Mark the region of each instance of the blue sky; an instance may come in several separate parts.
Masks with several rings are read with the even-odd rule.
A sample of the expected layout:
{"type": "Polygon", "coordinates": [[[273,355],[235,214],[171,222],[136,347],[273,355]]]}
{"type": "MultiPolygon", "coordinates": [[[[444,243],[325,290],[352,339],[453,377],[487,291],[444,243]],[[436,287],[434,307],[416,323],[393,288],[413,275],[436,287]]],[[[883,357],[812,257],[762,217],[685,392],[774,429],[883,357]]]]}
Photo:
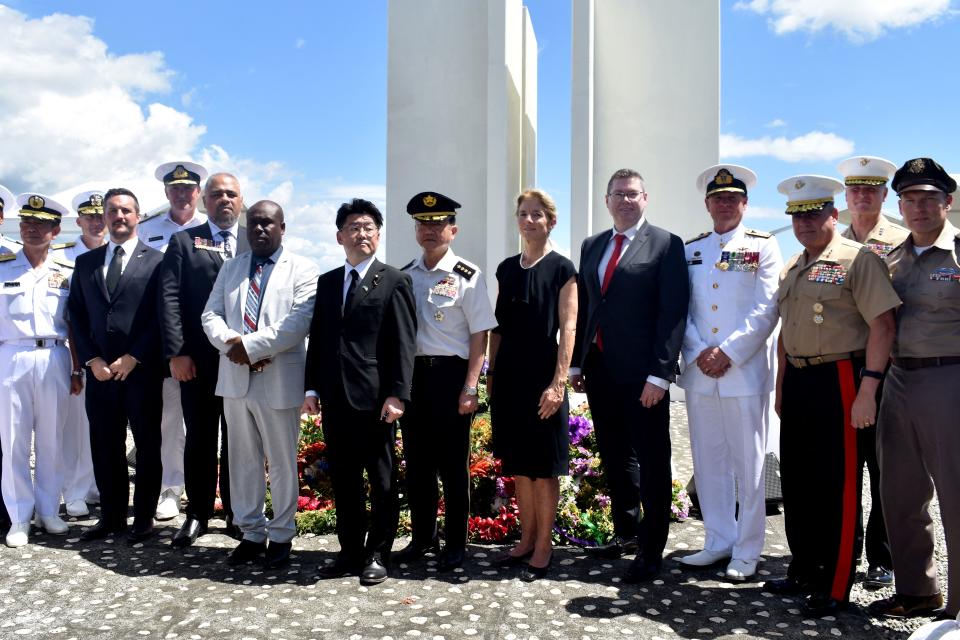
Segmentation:
{"type": "MultiPolygon", "coordinates": [[[[192,3],[186,11],[171,3],[13,1],[0,6],[0,150],[0,182],[16,192],[30,189],[64,195],[81,186],[127,184],[148,204],[159,204],[163,191],[151,175],[156,164],[186,156],[239,174],[248,203],[267,196],[282,202],[288,214],[290,244],[330,268],[343,258],[333,240],[332,213],[341,201],[354,196],[384,201],[386,128],[386,1],[360,0],[354,2],[192,3]]],[[[752,167],[761,178],[751,197],[750,225],[770,229],[788,223],[776,183],[799,172],[835,175],[836,162],[854,153],[885,156],[898,164],[913,156],[933,156],[952,172],[960,171],[960,150],[954,128],[959,86],[951,78],[960,32],[951,0],[722,0],[721,159],[752,167]]],[[[527,0],[538,42],[538,183],[557,197],[562,220],[556,236],[560,248],[569,249],[567,218],[570,170],[570,4],[562,0],[527,0]]],[[[895,198],[889,197],[885,210],[896,211],[895,198]]],[[[407,256],[388,256],[392,263],[406,262],[407,256]]]]}

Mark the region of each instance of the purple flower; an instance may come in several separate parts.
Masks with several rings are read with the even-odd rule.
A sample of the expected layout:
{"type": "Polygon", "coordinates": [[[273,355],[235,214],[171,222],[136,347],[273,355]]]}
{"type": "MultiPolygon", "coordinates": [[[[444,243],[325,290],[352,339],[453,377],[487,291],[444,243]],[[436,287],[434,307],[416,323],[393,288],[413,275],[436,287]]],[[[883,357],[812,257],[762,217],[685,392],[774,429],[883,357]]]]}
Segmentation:
{"type": "Polygon", "coordinates": [[[569,417],[568,428],[570,443],[574,445],[578,444],[582,439],[590,435],[593,430],[593,425],[586,417],[579,415],[573,415],[569,417]]]}
{"type": "Polygon", "coordinates": [[[609,496],[602,494],[597,494],[596,499],[597,502],[600,507],[603,508],[610,506],[611,500],[609,496]]]}

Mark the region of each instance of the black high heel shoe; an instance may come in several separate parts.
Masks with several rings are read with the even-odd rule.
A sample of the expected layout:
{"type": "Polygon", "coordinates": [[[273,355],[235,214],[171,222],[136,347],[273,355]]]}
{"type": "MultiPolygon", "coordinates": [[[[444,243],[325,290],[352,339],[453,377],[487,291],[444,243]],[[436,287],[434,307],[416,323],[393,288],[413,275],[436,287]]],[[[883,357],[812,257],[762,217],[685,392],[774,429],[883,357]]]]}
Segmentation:
{"type": "Polygon", "coordinates": [[[521,581],[528,582],[533,582],[543,578],[548,574],[552,561],[552,554],[546,565],[542,567],[537,567],[528,563],[526,567],[520,576],[521,581]]]}
{"type": "Polygon", "coordinates": [[[529,560],[533,553],[533,548],[529,551],[519,556],[511,555],[508,551],[499,555],[492,560],[493,565],[499,568],[510,568],[519,566],[529,560]]]}

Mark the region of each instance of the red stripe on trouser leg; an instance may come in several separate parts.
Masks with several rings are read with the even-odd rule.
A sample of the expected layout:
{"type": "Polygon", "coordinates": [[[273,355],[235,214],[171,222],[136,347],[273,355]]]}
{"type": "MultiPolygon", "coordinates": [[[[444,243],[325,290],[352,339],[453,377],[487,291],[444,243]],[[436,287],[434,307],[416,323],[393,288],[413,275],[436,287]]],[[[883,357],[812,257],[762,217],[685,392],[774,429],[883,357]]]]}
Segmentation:
{"type": "Polygon", "coordinates": [[[857,448],[857,433],[851,424],[851,408],[857,393],[851,359],[837,362],[837,369],[844,413],[843,432],[843,485],[841,527],[839,546],[832,587],[830,595],[835,600],[846,601],[851,572],[851,567],[854,560],[854,541],[858,507],[857,502],[857,480],[856,475],[859,471],[857,448]]]}

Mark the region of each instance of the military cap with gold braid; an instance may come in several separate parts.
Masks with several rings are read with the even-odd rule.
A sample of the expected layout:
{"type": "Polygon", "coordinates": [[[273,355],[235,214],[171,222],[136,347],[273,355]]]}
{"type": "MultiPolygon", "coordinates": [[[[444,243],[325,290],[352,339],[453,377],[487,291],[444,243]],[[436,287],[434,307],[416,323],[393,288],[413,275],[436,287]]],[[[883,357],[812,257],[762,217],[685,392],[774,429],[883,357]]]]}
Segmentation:
{"type": "Polygon", "coordinates": [[[188,161],[167,162],[157,167],[155,173],[155,177],[166,185],[185,184],[190,184],[198,186],[205,180],[208,175],[208,171],[201,165],[188,161]]]}
{"type": "Polygon", "coordinates": [[[62,217],[69,214],[68,210],[63,205],[48,197],[41,194],[31,193],[24,193],[17,196],[17,202],[20,208],[19,215],[20,218],[30,218],[59,224],[62,217]]]}
{"type": "Polygon", "coordinates": [[[836,195],[844,190],[844,186],[840,181],[830,177],[818,175],[802,175],[789,178],[781,182],[778,186],[778,191],[788,197],[786,214],[806,213],[821,210],[826,204],[833,204],[836,195]]]}
{"type": "Polygon", "coordinates": [[[710,167],[702,172],[697,179],[697,188],[704,193],[706,197],[721,192],[733,192],[747,195],[748,189],[753,187],[757,181],[757,176],[752,170],[738,165],[726,164],[718,164],[710,167]]]}
{"type": "Polygon", "coordinates": [[[80,216],[89,215],[103,215],[103,192],[97,191],[87,191],[77,194],[72,201],[72,207],[80,216]]]}
{"type": "Polygon", "coordinates": [[[427,191],[418,194],[412,197],[407,206],[407,213],[417,220],[426,221],[440,221],[457,215],[456,209],[462,207],[459,203],[437,192],[427,191]]]}
{"type": "Polygon", "coordinates": [[[16,196],[8,189],[2,185],[0,185],[0,219],[2,219],[5,212],[9,212],[12,211],[16,203],[16,196]]]}
{"type": "Polygon", "coordinates": [[[838,163],[837,170],[843,178],[846,186],[860,185],[877,186],[885,185],[894,174],[896,167],[893,163],[883,158],[871,156],[855,156],[838,163]]]}

